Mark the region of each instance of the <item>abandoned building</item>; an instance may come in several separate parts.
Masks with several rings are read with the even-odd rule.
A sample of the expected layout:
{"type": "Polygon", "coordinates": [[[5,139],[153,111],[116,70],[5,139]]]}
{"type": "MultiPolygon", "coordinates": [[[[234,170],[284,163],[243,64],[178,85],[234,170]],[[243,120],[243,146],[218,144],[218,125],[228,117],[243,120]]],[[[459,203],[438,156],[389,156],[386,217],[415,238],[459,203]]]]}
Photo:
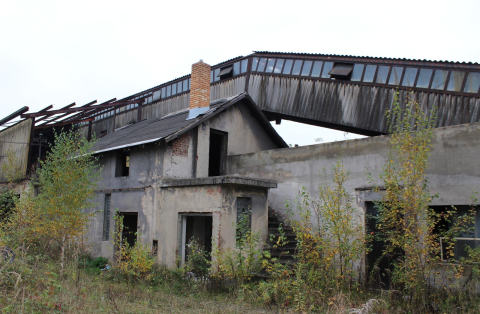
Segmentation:
{"type": "MultiPolygon", "coordinates": [[[[192,73],[119,100],[113,99],[98,105],[93,102],[77,108],[74,103],[57,110],[47,107],[37,113],[29,113],[26,107],[1,120],[0,126],[19,116],[23,119],[16,121],[0,132],[0,156],[11,150],[19,157],[19,170],[27,179],[32,165],[45,156],[46,150],[42,150],[42,142],[53,140],[53,128],[73,125],[89,139],[94,133],[98,139],[93,149],[103,169],[96,200],[98,206],[89,210],[99,212],[89,228],[88,235],[94,254],[113,257],[112,237],[115,209],[121,214],[129,231],[125,231],[125,240],[134,244],[136,231],[140,241],[150,245],[159,262],[174,265],[178,259],[185,259],[185,243],[194,235],[210,251],[213,245],[223,247],[235,247],[235,229],[233,225],[242,214],[251,208],[251,229],[267,234],[269,211],[275,211],[280,220],[285,212],[285,202],[294,200],[303,186],[314,194],[320,183],[319,171],[325,169],[330,174],[337,159],[341,158],[349,175],[345,185],[358,210],[360,222],[365,224],[366,215],[374,210],[373,202],[381,197],[367,180],[367,172],[380,184],[379,177],[389,153],[389,142],[385,112],[392,106],[396,92],[402,104],[409,97],[415,98],[429,115],[433,107],[438,108],[428,175],[431,193],[439,195],[431,206],[470,205],[472,192],[480,189],[480,64],[467,63],[292,53],[255,52],[251,55],[232,59],[213,66],[200,62],[192,65],[192,73]],[[281,123],[283,119],[331,128],[369,136],[368,138],[300,147],[288,147],[269,122],[281,123]]],[[[458,240],[476,247],[480,244],[480,212],[477,212],[475,232],[458,240]]]]}

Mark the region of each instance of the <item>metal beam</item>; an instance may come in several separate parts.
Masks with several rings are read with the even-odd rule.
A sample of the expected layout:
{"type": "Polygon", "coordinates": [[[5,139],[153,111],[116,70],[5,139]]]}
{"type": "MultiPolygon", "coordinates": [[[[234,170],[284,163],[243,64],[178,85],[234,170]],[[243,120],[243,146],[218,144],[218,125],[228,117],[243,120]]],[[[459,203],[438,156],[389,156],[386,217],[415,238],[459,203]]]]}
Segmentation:
{"type": "Polygon", "coordinates": [[[29,114],[22,114],[21,117],[24,118],[28,118],[33,117],[42,116],[46,114],[51,115],[65,113],[71,113],[75,112],[88,110],[93,109],[100,109],[111,108],[123,105],[130,104],[141,103],[145,100],[144,99],[140,99],[133,101],[129,101],[118,103],[99,105],[89,108],[85,108],[81,107],[75,108],[63,109],[47,111],[46,113],[40,112],[33,113],[29,114]]]}
{"type": "MultiPolygon", "coordinates": [[[[85,112],[82,112],[69,117],[66,117],[64,116],[67,116],[71,114],[72,113],[68,113],[58,117],[59,118],[60,118],[65,117],[64,119],[60,120],[63,121],[67,121],[72,119],[77,118],[77,119],[84,115],[87,112],[91,112],[95,110],[94,108],[87,108],[85,112]]],[[[106,101],[98,105],[102,105],[106,104],[111,103],[111,102],[116,100],[116,98],[112,98],[112,99],[106,101]]]]}
{"type": "Polygon", "coordinates": [[[29,110],[29,107],[25,106],[11,114],[4,118],[0,120],[0,125],[2,125],[11,120],[12,120],[17,117],[21,115],[29,110]]]}
{"type": "MultiPolygon", "coordinates": [[[[73,103],[61,108],[62,109],[66,109],[72,107],[76,105],[75,101],[74,103],[73,103]]],[[[36,119],[36,123],[43,120],[47,119],[49,117],[48,115],[46,116],[41,118],[37,120],[36,119]]],[[[58,116],[57,118],[53,119],[55,120],[59,118],[58,116]]]]}

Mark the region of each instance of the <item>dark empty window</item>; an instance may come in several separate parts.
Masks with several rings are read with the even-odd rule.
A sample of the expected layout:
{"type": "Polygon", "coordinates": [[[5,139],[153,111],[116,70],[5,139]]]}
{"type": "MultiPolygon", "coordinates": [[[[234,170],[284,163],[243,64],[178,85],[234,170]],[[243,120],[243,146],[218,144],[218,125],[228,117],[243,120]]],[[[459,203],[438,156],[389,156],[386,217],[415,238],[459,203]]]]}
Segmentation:
{"type": "Polygon", "coordinates": [[[103,241],[109,241],[110,221],[111,194],[107,194],[105,195],[104,214],[103,234],[103,241]]]}
{"type": "Polygon", "coordinates": [[[321,78],[330,78],[329,73],[331,70],[333,66],[333,62],[325,62],[323,68],[321,76],[321,78]]]}
{"type": "Polygon", "coordinates": [[[413,87],[417,73],[418,69],[416,68],[407,68],[406,67],[405,72],[402,82],[402,86],[413,87]]]}
{"type": "Polygon", "coordinates": [[[336,63],[328,74],[329,74],[331,78],[348,80],[349,79],[353,69],[353,64],[337,63],[336,63]]]}
{"type": "Polygon", "coordinates": [[[220,71],[217,75],[221,80],[229,78],[233,76],[233,65],[230,65],[226,67],[220,69],[220,71]]]}
{"type": "Polygon", "coordinates": [[[449,80],[447,87],[447,91],[460,91],[463,83],[465,73],[462,71],[451,71],[450,77],[449,80]]]}
{"type": "Polygon", "coordinates": [[[378,69],[377,75],[375,81],[375,83],[384,84],[386,84],[388,75],[390,68],[389,66],[379,66],[378,69]]]}
{"type": "Polygon", "coordinates": [[[476,72],[472,72],[468,74],[465,86],[463,91],[465,92],[472,93],[478,93],[480,86],[480,73],[476,72]]]}
{"type": "Polygon", "coordinates": [[[351,78],[351,81],[361,81],[362,76],[364,68],[364,65],[362,64],[355,64],[353,70],[351,78]]]}
{"type": "Polygon", "coordinates": [[[364,82],[372,83],[374,79],[375,74],[377,66],[375,65],[367,65],[365,71],[363,81],[364,82]]]}
{"type": "Polygon", "coordinates": [[[420,69],[419,76],[416,85],[416,87],[421,88],[428,88],[429,86],[433,71],[432,69],[420,69]]]}
{"type": "Polygon", "coordinates": [[[209,163],[208,176],[219,176],[225,174],[225,164],[227,152],[227,146],[228,140],[227,133],[211,129],[210,130],[210,135],[209,158],[209,163]]]}
{"type": "Polygon", "coordinates": [[[130,158],[129,153],[130,152],[120,151],[121,150],[117,151],[116,160],[116,165],[115,176],[117,177],[121,177],[128,176],[129,174],[129,162],[130,158]]]}

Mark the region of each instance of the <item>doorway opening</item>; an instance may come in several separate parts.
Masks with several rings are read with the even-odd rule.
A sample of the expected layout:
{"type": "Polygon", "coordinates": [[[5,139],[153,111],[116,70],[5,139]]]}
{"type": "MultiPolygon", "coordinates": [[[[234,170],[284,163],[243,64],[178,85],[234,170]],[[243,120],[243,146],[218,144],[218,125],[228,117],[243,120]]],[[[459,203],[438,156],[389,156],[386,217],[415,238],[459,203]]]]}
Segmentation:
{"type": "Polygon", "coordinates": [[[119,213],[122,215],[123,219],[122,242],[123,243],[128,243],[129,246],[132,247],[136,244],[138,227],[138,213],[130,213],[122,212],[124,213],[119,213]]]}
{"type": "MultiPolygon", "coordinates": [[[[371,251],[366,256],[366,270],[367,280],[365,281],[375,286],[379,286],[379,288],[386,288],[390,287],[392,272],[393,274],[394,263],[400,256],[404,256],[404,251],[397,251],[385,256],[383,253],[386,248],[386,243],[382,240],[375,237],[371,243],[371,251]]],[[[366,226],[366,232],[376,235],[381,231],[377,228],[377,221],[375,218],[379,213],[377,206],[374,202],[366,202],[367,207],[365,220],[366,226]]]]}
{"type": "Polygon", "coordinates": [[[181,251],[182,263],[185,263],[188,257],[188,252],[187,248],[190,242],[194,239],[202,246],[207,254],[208,258],[212,257],[211,256],[212,248],[212,236],[213,220],[211,214],[182,214],[181,217],[182,228],[181,247],[181,251]]]}
{"type": "Polygon", "coordinates": [[[225,174],[225,164],[227,152],[228,133],[210,129],[210,135],[209,158],[209,165],[208,176],[219,176],[225,174]]]}

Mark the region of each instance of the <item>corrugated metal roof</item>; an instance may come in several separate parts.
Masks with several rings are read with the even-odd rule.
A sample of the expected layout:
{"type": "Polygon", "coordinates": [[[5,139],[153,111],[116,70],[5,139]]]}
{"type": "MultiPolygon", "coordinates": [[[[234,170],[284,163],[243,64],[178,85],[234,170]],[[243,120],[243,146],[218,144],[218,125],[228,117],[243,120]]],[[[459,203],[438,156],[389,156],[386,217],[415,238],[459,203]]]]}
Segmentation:
{"type": "Polygon", "coordinates": [[[396,58],[381,57],[365,56],[343,55],[333,54],[306,53],[290,52],[282,52],[260,51],[254,51],[254,54],[261,54],[284,55],[288,55],[309,56],[316,57],[314,56],[323,57],[327,57],[350,58],[357,58],[368,59],[385,60],[396,61],[419,62],[423,62],[442,63],[453,64],[476,65],[480,64],[476,62],[466,62],[435,60],[418,59],[396,58]]]}
{"type": "Polygon", "coordinates": [[[94,152],[98,153],[120,149],[155,142],[163,139],[167,142],[171,141],[185,133],[204,121],[209,119],[241,100],[246,99],[244,103],[248,105],[265,130],[280,147],[286,147],[287,145],[270,124],[263,114],[258,108],[250,97],[245,92],[241,94],[215,101],[210,104],[210,110],[195,119],[190,120],[186,120],[189,110],[185,109],[157,118],[148,119],[121,129],[107,135],[99,139],[95,144],[93,148],[94,152]]]}

